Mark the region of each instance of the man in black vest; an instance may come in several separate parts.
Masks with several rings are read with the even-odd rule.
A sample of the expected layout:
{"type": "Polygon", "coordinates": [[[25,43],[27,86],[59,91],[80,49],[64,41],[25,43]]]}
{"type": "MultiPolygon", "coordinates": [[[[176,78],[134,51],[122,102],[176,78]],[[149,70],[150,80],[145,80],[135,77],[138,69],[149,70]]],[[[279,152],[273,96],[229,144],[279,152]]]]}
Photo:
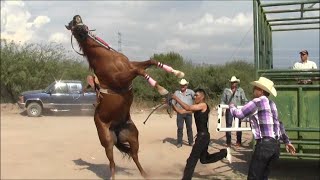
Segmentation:
{"type": "Polygon", "coordinates": [[[176,100],[176,102],[180,104],[183,109],[179,109],[174,104],[173,108],[180,114],[187,113],[192,113],[193,111],[197,130],[197,137],[194,144],[186,165],[183,176],[182,180],[191,180],[194,172],[195,167],[199,159],[202,164],[206,164],[215,162],[225,158],[231,163],[231,159],[230,148],[222,149],[218,152],[211,154],[208,153],[208,147],[210,140],[210,135],[208,131],[208,125],[207,127],[208,122],[210,109],[208,105],[205,101],[206,101],[206,94],[203,89],[195,90],[195,104],[189,105],[180,100],[176,95],[172,95],[172,99],[176,100]]]}

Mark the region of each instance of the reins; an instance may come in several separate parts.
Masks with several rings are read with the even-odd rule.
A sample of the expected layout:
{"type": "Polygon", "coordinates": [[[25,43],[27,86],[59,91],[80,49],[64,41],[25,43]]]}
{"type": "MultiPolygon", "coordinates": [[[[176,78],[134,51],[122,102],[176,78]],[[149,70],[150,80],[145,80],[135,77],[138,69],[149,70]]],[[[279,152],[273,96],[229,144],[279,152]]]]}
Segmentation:
{"type": "MultiPolygon", "coordinates": [[[[108,50],[113,50],[111,51],[119,52],[117,51],[111,47],[109,45],[108,47],[99,41],[95,36],[91,34],[92,31],[96,31],[94,30],[90,30],[89,29],[88,34],[89,37],[100,45],[108,50]]],[[[84,56],[84,54],[80,53],[77,51],[75,49],[73,45],[73,36],[71,33],[71,45],[74,51],[78,54],[82,56],[84,56]]]]}
{"type": "Polygon", "coordinates": [[[82,56],[83,56],[85,55],[78,52],[74,49],[73,42],[73,35],[71,33],[71,45],[74,51],[78,54],[82,56]]]}
{"type": "Polygon", "coordinates": [[[153,113],[155,111],[159,108],[163,106],[164,105],[166,104],[164,103],[160,103],[162,104],[157,105],[150,113],[146,119],[143,123],[144,125],[146,123],[149,118],[153,113]]]}
{"type": "Polygon", "coordinates": [[[173,107],[171,95],[172,94],[168,94],[164,102],[163,102],[155,107],[150,113],[147,117],[145,121],[142,123],[145,124],[151,115],[158,109],[164,105],[165,105],[169,106],[167,108],[167,113],[168,113],[170,118],[172,118],[172,105],[173,107]]]}
{"type": "Polygon", "coordinates": [[[100,45],[109,50],[111,50],[117,52],[119,52],[109,46],[108,47],[102,43],[93,35],[92,36],[89,30],[88,36],[100,45]]]}

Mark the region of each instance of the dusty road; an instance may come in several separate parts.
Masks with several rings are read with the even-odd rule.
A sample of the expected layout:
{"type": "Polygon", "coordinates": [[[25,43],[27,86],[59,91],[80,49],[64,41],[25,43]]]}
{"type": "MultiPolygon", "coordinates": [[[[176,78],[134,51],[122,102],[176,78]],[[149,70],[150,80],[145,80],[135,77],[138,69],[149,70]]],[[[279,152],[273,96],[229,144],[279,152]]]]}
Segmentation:
{"type": "MultiPolygon", "coordinates": [[[[108,162],[104,150],[100,144],[92,116],[88,115],[76,116],[65,114],[59,114],[43,116],[38,118],[30,118],[20,113],[21,111],[15,108],[2,108],[1,113],[1,179],[110,179],[110,172],[108,166],[108,162]]],[[[134,111],[132,114],[133,119],[140,132],[140,149],[139,156],[141,164],[153,179],[179,179],[182,175],[186,160],[192,148],[185,145],[181,148],[177,149],[175,145],[176,137],[176,130],[175,115],[172,119],[166,114],[153,114],[145,126],[143,123],[149,112],[134,111]]],[[[248,144],[251,137],[251,132],[245,132],[243,136],[244,147],[237,149],[233,149],[233,163],[229,164],[224,160],[213,164],[205,165],[198,163],[195,170],[194,177],[202,179],[246,179],[251,150],[248,144]]],[[[270,179],[319,179],[319,161],[312,161],[281,160],[274,166],[270,179]]],[[[141,179],[139,172],[132,160],[123,159],[121,153],[116,149],[114,149],[115,160],[116,164],[116,179],[141,179]]],[[[212,153],[224,147],[225,138],[223,133],[215,132],[216,120],[215,115],[211,114],[210,118],[211,138],[213,143],[209,149],[212,153]]],[[[186,141],[186,136],[184,132],[184,138],[186,141]]]]}

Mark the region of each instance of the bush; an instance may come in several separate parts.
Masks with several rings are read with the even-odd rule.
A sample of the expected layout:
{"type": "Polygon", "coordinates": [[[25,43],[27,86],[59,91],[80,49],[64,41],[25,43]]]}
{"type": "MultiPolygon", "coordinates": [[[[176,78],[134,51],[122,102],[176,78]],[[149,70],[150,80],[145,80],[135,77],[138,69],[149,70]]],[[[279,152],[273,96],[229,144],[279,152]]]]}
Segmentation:
{"type": "Polygon", "coordinates": [[[30,44],[20,45],[13,42],[14,41],[8,42],[5,40],[1,40],[1,102],[16,102],[19,93],[29,90],[39,89],[43,89],[55,80],[62,79],[80,79],[84,80],[86,76],[89,72],[88,68],[77,59],[73,59],[66,56],[66,53],[61,45],[52,43],[48,45],[40,44],[30,44]]]}
{"type": "MultiPolygon", "coordinates": [[[[62,79],[67,80],[69,79],[85,81],[86,76],[90,73],[87,62],[67,56],[65,51],[61,45],[52,43],[47,45],[41,44],[30,44],[20,45],[13,42],[8,42],[5,40],[1,40],[1,102],[16,102],[19,93],[27,90],[42,89],[55,80],[62,79]]],[[[220,99],[223,89],[230,86],[229,79],[234,75],[241,79],[241,86],[250,100],[252,87],[248,83],[254,80],[255,72],[253,64],[243,61],[236,61],[222,65],[214,65],[202,64],[194,65],[189,61],[185,61],[182,56],[174,52],[160,54],[154,54],[151,58],[171,66],[175,69],[182,70],[185,74],[185,78],[190,82],[189,89],[202,88],[207,91],[209,98],[209,103],[215,105],[220,103],[220,99]]],[[[135,96],[134,100],[136,103],[143,102],[149,102],[145,104],[158,104],[162,97],[155,89],[151,87],[143,77],[137,77],[133,82],[133,88],[135,96]]],[[[156,67],[151,67],[145,71],[162,86],[172,93],[179,88],[179,79],[172,74],[168,73],[161,69],[156,67]]]]}
{"type": "MultiPolygon", "coordinates": [[[[183,71],[185,73],[185,77],[189,82],[189,89],[203,88],[208,94],[209,98],[209,102],[212,106],[220,103],[220,98],[223,91],[225,87],[230,87],[229,79],[234,75],[241,79],[241,86],[244,90],[248,99],[252,97],[250,82],[254,80],[255,74],[254,65],[244,61],[236,61],[222,65],[215,65],[215,66],[206,64],[194,65],[190,62],[185,62],[179,54],[172,52],[165,54],[156,54],[152,57],[156,60],[169,65],[176,69],[183,71]]],[[[155,89],[151,88],[146,81],[141,77],[139,77],[134,80],[134,91],[136,100],[153,101],[159,102],[162,97],[157,93],[155,89]]],[[[147,70],[148,74],[158,82],[161,86],[165,87],[168,91],[172,93],[180,87],[178,83],[179,79],[161,69],[153,67],[147,70]]]]}

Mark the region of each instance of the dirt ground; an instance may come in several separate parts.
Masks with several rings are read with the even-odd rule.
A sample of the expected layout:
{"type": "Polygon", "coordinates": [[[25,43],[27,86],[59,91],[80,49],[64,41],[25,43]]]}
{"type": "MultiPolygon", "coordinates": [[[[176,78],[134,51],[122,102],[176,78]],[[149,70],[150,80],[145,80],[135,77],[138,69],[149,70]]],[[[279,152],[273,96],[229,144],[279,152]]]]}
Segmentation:
{"type": "MultiPolygon", "coordinates": [[[[79,116],[73,114],[59,113],[50,114],[37,118],[31,118],[26,116],[20,109],[15,106],[9,105],[1,105],[1,179],[110,179],[109,163],[104,151],[98,139],[96,128],[94,124],[92,115],[88,114],[79,116]]],[[[151,111],[147,109],[142,110],[141,109],[132,110],[132,117],[140,133],[139,137],[140,145],[139,158],[142,165],[146,172],[150,175],[151,179],[181,179],[186,160],[192,148],[185,143],[181,148],[176,148],[176,129],[175,114],[172,119],[165,113],[157,113],[153,114],[144,126],[143,122],[151,111]]],[[[194,178],[203,179],[246,179],[252,149],[248,146],[251,139],[251,132],[244,132],[243,137],[243,147],[237,149],[233,148],[233,163],[231,164],[224,160],[211,164],[204,165],[198,162],[194,174],[194,178]]],[[[319,179],[319,161],[300,161],[287,159],[281,160],[274,165],[270,178],[273,179],[319,179]]],[[[116,179],[140,179],[142,178],[137,168],[132,160],[122,157],[122,154],[115,148],[114,152],[116,167],[116,179]]],[[[212,142],[209,148],[209,152],[215,152],[224,147],[225,143],[225,133],[220,132],[216,132],[216,115],[213,111],[210,116],[210,130],[212,142]]],[[[186,140],[186,133],[184,129],[184,140],[186,140]]],[[[233,144],[236,136],[234,132],[233,136],[233,144]]],[[[197,130],[193,126],[195,135],[197,130]]]]}

